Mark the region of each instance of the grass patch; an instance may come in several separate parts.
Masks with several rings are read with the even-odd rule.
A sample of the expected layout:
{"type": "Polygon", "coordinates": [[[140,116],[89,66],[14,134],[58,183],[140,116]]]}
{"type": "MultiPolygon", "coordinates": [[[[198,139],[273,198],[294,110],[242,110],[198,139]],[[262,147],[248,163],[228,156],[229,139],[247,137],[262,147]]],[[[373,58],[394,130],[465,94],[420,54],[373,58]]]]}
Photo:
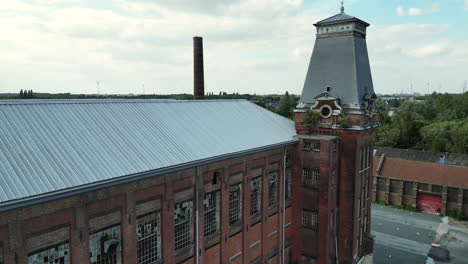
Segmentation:
{"type": "Polygon", "coordinates": [[[377,204],[385,206],[389,206],[394,208],[401,209],[414,212],[422,212],[422,211],[413,206],[409,205],[393,205],[388,203],[384,201],[375,201],[374,204],[377,204]]]}
{"type": "Polygon", "coordinates": [[[446,214],[446,216],[448,216],[456,219],[460,221],[468,220],[466,218],[461,211],[459,211],[456,209],[449,209],[446,214]]]}

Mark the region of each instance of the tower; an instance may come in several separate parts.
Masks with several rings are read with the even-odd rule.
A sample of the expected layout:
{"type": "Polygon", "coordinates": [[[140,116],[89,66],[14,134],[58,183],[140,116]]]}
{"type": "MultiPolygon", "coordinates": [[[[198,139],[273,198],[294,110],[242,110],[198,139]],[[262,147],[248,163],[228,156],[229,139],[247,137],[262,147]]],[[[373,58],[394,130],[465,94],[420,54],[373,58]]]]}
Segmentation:
{"type": "Polygon", "coordinates": [[[366,44],[366,29],[370,24],[345,13],[342,6],[340,13],[316,23],[316,39],[301,97],[295,112],[296,129],[299,136],[299,165],[302,169],[302,179],[296,179],[299,188],[296,212],[302,214],[302,231],[298,238],[301,242],[294,257],[313,263],[357,263],[367,258],[372,258],[374,240],[370,235],[370,209],[371,199],[370,194],[373,141],[377,118],[375,108],[375,97],[366,44]]]}

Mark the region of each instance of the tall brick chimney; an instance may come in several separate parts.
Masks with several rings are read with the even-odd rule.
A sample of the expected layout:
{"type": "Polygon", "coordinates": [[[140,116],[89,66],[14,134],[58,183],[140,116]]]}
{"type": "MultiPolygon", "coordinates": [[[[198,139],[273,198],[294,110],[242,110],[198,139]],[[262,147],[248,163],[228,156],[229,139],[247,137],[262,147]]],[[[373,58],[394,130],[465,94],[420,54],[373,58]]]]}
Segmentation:
{"type": "Polygon", "coordinates": [[[193,38],[193,48],[194,70],[194,99],[196,100],[200,100],[204,99],[204,76],[203,53],[203,46],[202,37],[196,36],[194,37],[193,38]]]}

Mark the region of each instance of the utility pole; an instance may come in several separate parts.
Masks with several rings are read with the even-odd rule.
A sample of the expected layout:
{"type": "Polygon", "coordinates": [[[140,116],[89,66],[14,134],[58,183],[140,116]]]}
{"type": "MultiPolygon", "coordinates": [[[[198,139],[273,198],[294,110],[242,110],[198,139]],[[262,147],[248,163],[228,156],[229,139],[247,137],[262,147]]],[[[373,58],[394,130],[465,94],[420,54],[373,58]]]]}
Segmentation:
{"type": "Polygon", "coordinates": [[[97,85],[97,93],[99,96],[100,92],[100,81],[96,81],[97,85]]]}

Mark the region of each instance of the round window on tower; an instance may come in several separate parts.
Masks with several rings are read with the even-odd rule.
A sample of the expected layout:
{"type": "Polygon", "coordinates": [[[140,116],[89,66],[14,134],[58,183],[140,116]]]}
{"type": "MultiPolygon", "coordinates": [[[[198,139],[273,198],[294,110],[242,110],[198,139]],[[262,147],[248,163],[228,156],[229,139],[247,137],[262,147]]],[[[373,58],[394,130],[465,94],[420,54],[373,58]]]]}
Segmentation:
{"type": "Polygon", "coordinates": [[[320,107],[320,113],[323,119],[324,118],[328,118],[332,115],[332,111],[331,107],[327,105],[324,105],[320,107]]]}

